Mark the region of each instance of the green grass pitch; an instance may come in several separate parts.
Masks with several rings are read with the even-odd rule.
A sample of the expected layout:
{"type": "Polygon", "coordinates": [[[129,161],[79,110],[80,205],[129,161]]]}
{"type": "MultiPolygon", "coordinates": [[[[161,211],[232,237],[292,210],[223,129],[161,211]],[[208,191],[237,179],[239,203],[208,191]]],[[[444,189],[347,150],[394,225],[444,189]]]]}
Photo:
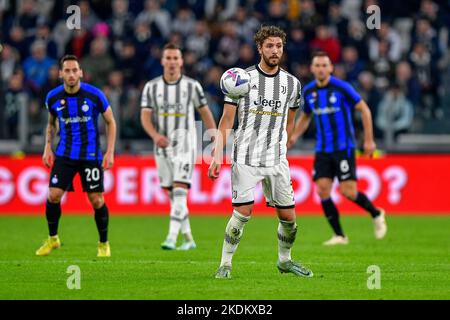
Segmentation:
{"type": "Polygon", "coordinates": [[[297,278],[291,274],[280,274],[276,268],[277,252],[277,218],[273,217],[254,216],[246,226],[243,237],[233,261],[232,280],[216,280],[213,276],[219,264],[224,231],[228,217],[213,217],[191,216],[191,224],[198,248],[192,252],[162,251],[159,246],[166,234],[168,227],[168,216],[112,216],[110,220],[110,238],[112,258],[102,260],[96,257],[97,234],[93,217],[87,216],[62,216],[59,235],[64,245],[47,257],[38,257],[33,254],[46,236],[47,230],[45,217],[0,217],[0,299],[164,299],[179,300],[202,299],[226,300],[233,299],[294,299],[450,299],[450,216],[433,217],[415,216],[388,216],[387,220],[389,229],[386,238],[380,241],[374,240],[371,220],[365,216],[344,216],[341,221],[350,240],[349,246],[325,247],[320,244],[331,236],[330,230],[323,216],[298,216],[297,220],[299,227],[298,237],[293,250],[293,257],[314,270],[314,278],[297,278]],[[69,290],[66,283],[69,276],[66,269],[72,265],[80,266],[81,274],[81,290],[69,290]],[[367,286],[368,278],[373,274],[366,271],[370,265],[379,266],[381,274],[381,288],[369,290],[367,286]]]}

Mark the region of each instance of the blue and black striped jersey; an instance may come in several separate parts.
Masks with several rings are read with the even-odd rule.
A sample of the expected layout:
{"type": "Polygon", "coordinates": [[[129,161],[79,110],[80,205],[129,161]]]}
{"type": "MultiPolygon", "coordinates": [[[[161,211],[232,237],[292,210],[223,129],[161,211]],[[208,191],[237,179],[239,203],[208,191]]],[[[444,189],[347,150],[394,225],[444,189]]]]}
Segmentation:
{"type": "Polygon", "coordinates": [[[106,97],[102,91],[95,87],[85,83],[81,83],[79,92],[72,94],[67,93],[64,89],[64,85],[61,85],[49,92],[46,98],[46,106],[49,112],[58,119],[60,128],[59,133],[60,139],[54,155],[68,158],[75,160],[102,160],[102,156],[98,128],[98,118],[99,114],[105,112],[109,105],[106,97]]]}
{"type": "Polygon", "coordinates": [[[329,153],[342,150],[355,148],[355,136],[352,116],[355,105],[361,100],[361,97],[349,83],[331,76],[328,84],[324,87],[318,87],[315,80],[307,84],[304,88],[304,104],[303,111],[308,114],[313,113],[316,127],[316,152],[324,152],[329,153]]]}

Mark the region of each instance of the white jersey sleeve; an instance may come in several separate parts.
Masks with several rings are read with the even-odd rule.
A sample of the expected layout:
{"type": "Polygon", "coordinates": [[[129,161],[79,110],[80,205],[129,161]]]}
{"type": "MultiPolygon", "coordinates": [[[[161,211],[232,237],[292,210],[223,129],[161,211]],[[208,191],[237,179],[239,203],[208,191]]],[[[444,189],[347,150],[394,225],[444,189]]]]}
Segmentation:
{"type": "Polygon", "coordinates": [[[149,108],[153,109],[154,108],[153,104],[153,100],[151,94],[151,87],[150,82],[147,82],[142,92],[141,101],[141,108],[149,108]]]}
{"type": "Polygon", "coordinates": [[[194,86],[193,103],[194,107],[197,109],[203,106],[207,105],[207,100],[206,98],[202,87],[198,81],[196,81],[194,86]]]}
{"type": "Polygon", "coordinates": [[[295,82],[294,89],[292,93],[292,95],[288,103],[289,108],[292,109],[296,109],[300,107],[302,95],[301,92],[301,84],[299,80],[298,79],[294,79],[296,80],[295,82]]]}

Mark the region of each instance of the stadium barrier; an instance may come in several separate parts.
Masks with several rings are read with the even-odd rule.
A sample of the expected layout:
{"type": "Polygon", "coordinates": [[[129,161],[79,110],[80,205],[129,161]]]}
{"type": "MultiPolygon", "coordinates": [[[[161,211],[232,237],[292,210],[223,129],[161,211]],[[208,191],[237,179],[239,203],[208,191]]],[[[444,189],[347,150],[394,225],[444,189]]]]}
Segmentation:
{"type": "MultiPolygon", "coordinates": [[[[391,214],[450,214],[450,199],[448,183],[450,179],[450,155],[388,155],[375,159],[359,158],[357,173],[359,179],[358,185],[376,205],[384,208],[391,214]]],[[[148,156],[117,156],[114,168],[105,173],[105,196],[108,206],[113,214],[163,214],[169,211],[168,198],[159,186],[158,174],[153,157],[148,156]]],[[[25,157],[20,159],[0,156],[0,214],[35,215],[43,215],[48,189],[49,170],[43,166],[40,157],[25,157]]],[[[207,178],[208,163],[197,164],[194,172],[192,185],[189,195],[189,206],[191,214],[203,215],[230,214],[232,209],[231,204],[230,166],[224,166],[218,179],[213,182],[207,178]]],[[[290,156],[289,159],[298,215],[307,214],[321,214],[321,208],[312,179],[313,156],[290,156]]],[[[63,213],[82,214],[92,214],[91,209],[86,196],[82,193],[81,184],[77,176],[74,184],[76,192],[68,193],[63,199],[63,213]]],[[[364,214],[360,208],[340,195],[335,182],[332,196],[343,214],[364,214]]],[[[266,207],[260,184],[255,190],[255,214],[273,214],[273,209],[266,207]]]]}

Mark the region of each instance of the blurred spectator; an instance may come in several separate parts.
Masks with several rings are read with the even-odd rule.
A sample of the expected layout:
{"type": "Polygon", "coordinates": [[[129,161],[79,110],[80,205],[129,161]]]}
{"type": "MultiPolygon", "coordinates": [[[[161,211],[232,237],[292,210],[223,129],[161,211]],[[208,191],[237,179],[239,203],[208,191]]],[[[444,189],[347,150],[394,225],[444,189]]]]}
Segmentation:
{"type": "Polygon", "coordinates": [[[48,71],[51,66],[56,63],[56,61],[46,56],[46,44],[40,40],[36,40],[38,41],[33,42],[31,49],[31,57],[27,58],[24,62],[23,67],[26,81],[36,95],[47,80],[48,71]]]}
{"type": "Polygon", "coordinates": [[[209,54],[209,45],[211,37],[207,24],[204,20],[200,20],[196,22],[196,23],[194,32],[187,37],[186,42],[186,49],[195,53],[197,57],[201,58],[209,54]]]}
{"type": "Polygon", "coordinates": [[[61,57],[67,53],[66,48],[69,48],[68,42],[71,40],[74,33],[78,31],[79,30],[73,30],[73,31],[68,29],[65,20],[61,20],[56,23],[52,30],[52,38],[55,42],[57,46],[57,58],[61,57]]]}
{"type": "Polygon", "coordinates": [[[135,27],[134,36],[133,40],[136,50],[136,56],[140,62],[146,59],[151,46],[154,44],[159,43],[160,37],[154,35],[150,25],[144,22],[138,22],[135,27]]]}
{"type": "Polygon", "coordinates": [[[411,126],[413,119],[413,108],[409,100],[405,96],[398,85],[394,84],[379,104],[376,122],[377,127],[385,132],[389,129],[393,130],[395,139],[400,133],[406,133],[411,126]]]}
{"type": "Polygon", "coordinates": [[[144,10],[139,14],[136,19],[136,23],[144,23],[148,25],[154,25],[160,35],[166,39],[168,39],[171,31],[171,18],[170,13],[166,10],[160,7],[160,4],[158,0],[145,0],[145,6],[144,10]]]}
{"type": "Polygon", "coordinates": [[[126,86],[131,85],[138,86],[143,75],[141,71],[142,65],[136,57],[136,50],[134,44],[130,41],[124,43],[122,50],[119,52],[119,56],[116,64],[116,68],[122,72],[123,78],[123,82],[126,86]]]}
{"type": "Polygon", "coordinates": [[[341,7],[339,3],[331,2],[329,6],[327,24],[331,27],[332,31],[331,32],[334,36],[340,38],[338,39],[344,38],[348,37],[347,36],[349,21],[346,17],[343,16],[341,11],[341,7]]]}
{"type": "Polygon", "coordinates": [[[223,95],[219,86],[220,79],[224,70],[218,66],[214,66],[207,72],[204,83],[204,87],[205,93],[208,103],[210,109],[216,122],[218,124],[222,115],[223,95]]]}
{"type": "Polygon", "coordinates": [[[46,53],[48,57],[54,59],[58,59],[58,49],[55,41],[52,39],[49,25],[45,23],[42,23],[37,26],[36,30],[36,34],[34,38],[34,40],[38,40],[43,41],[46,45],[46,53]]]}
{"type": "Polygon", "coordinates": [[[189,8],[181,8],[177,11],[175,19],[172,22],[172,32],[177,32],[179,33],[185,38],[189,35],[193,33],[195,27],[195,23],[196,23],[195,17],[192,12],[189,8]]]}
{"type": "Polygon", "coordinates": [[[356,48],[358,52],[359,57],[365,61],[369,60],[368,54],[368,50],[366,34],[366,27],[362,21],[358,20],[353,20],[349,22],[347,36],[342,39],[343,45],[346,46],[351,46],[356,48]]]}
{"type": "Polygon", "coordinates": [[[302,0],[301,3],[300,12],[299,25],[302,30],[304,30],[306,40],[309,41],[314,37],[316,26],[324,22],[322,16],[317,14],[314,1],[310,0],[302,0]]]}
{"type": "Polygon", "coordinates": [[[205,14],[208,19],[212,21],[215,17],[220,21],[224,21],[230,19],[235,15],[239,1],[237,0],[226,0],[222,1],[214,0],[205,0],[205,14]]]}
{"type": "Polygon", "coordinates": [[[227,68],[231,67],[235,64],[238,59],[239,55],[239,48],[240,44],[236,28],[236,23],[232,21],[227,21],[222,25],[223,36],[220,38],[216,52],[214,57],[217,63],[227,68]]]}
{"type": "Polygon", "coordinates": [[[293,27],[290,32],[290,38],[286,46],[286,51],[291,69],[293,64],[300,64],[304,63],[308,64],[310,59],[309,45],[305,39],[304,33],[302,29],[298,27],[293,27]]]}
{"type": "Polygon", "coordinates": [[[409,58],[416,77],[419,83],[421,92],[421,104],[423,116],[426,118],[433,116],[440,118],[443,116],[442,111],[439,107],[439,104],[437,92],[438,85],[437,84],[437,80],[439,76],[435,65],[432,61],[431,53],[427,49],[425,44],[418,42],[414,46],[409,58]]]}
{"type": "Polygon", "coordinates": [[[365,69],[365,65],[362,60],[359,59],[358,52],[354,47],[349,46],[344,48],[342,54],[342,62],[343,66],[346,71],[347,76],[346,80],[353,85],[357,84],[359,74],[365,69]]]}
{"type": "Polygon", "coordinates": [[[293,67],[293,74],[300,80],[304,87],[304,85],[305,85],[314,79],[314,77],[311,72],[309,61],[308,63],[296,64],[293,67]]]}
{"type": "Polygon", "coordinates": [[[326,52],[329,56],[332,63],[336,63],[340,61],[341,50],[341,46],[339,40],[331,35],[328,25],[319,25],[316,29],[316,37],[311,41],[310,46],[312,51],[318,50],[319,51],[321,50],[326,52]]]}
{"type": "Polygon", "coordinates": [[[20,59],[18,51],[14,48],[7,44],[2,46],[0,64],[0,80],[6,83],[12,76],[20,67],[20,59]]]}
{"type": "Polygon", "coordinates": [[[362,4],[362,0],[342,0],[341,5],[340,3],[342,15],[348,19],[351,20],[359,19],[360,17],[361,8],[362,4]]]}
{"type": "Polygon", "coordinates": [[[390,83],[390,79],[392,79],[394,75],[394,63],[390,60],[388,56],[389,50],[389,44],[385,41],[381,41],[378,45],[378,53],[375,57],[371,62],[371,68],[370,68],[373,73],[375,77],[375,85],[377,89],[381,91],[386,90],[390,83]]]}
{"type": "Polygon", "coordinates": [[[79,30],[74,30],[72,39],[67,43],[67,46],[65,51],[70,54],[73,54],[78,57],[82,57],[89,53],[89,50],[92,39],[91,34],[85,29],[81,29],[79,30]]]}
{"type": "Polygon", "coordinates": [[[112,58],[108,52],[107,43],[105,38],[100,37],[94,39],[91,44],[90,54],[85,57],[81,60],[81,66],[83,70],[86,81],[98,87],[102,87],[106,82],[108,78],[109,73],[113,70],[114,66],[114,62],[112,58]]]}
{"type": "Polygon", "coordinates": [[[255,14],[253,11],[249,12],[246,8],[241,6],[237,9],[236,14],[237,31],[239,36],[244,42],[249,43],[253,43],[253,37],[256,31],[259,27],[261,23],[255,16],[255,14]]]}
{"type": "Polygon", "coordinates": [[[48,93],[48,92],[52,90],[61,84],[61,82],[59,76],[59,66],[58,64],[54,64],[49,68],[48,73],[47,79],[45,83],[40,92],[39,99],[39,104],[42,108],[45,104],[45,100],[48,93]]]}
{"type": "Polygon", "coordinates": [[[240,47],[239,52],[239,58],[236,63],[235,65],[238,67],[245,69],[257,63],[258,59],[255,53],[254,48],[254,47],[249,44],[245,43],[240,47]]]}
{"type": "Polygon", "coordinates": [[[286,18],[287,10],[287,6],[285,2],[286,1],[270,1],[268,7],[268,17],[266,18],[267,24],[274,25],[278,26],[279,27],[287,32],[289,27],[289,22],[286,18]]]}
{"type": "Polygon", "coordinates": [[[430,0],[422,0],[420,6],[419,12],[419,16],[420,16],[427,19],[431,24],[435,30],[439,30],[438,29],[442,24],[441,25],[441,20],[443,19],[439,10],[439,5],[436,3],[430,0]]]}
{"type": "Polygon", "coordinates": [[[113,33],[114,37],[121,39],[128,36],[133,33],[134,28],[133,23],[134,17],[132,13],[128,11],[129,5],[129,0],[112,0],[112,15],[109,21],[109,25],[113,33]]]}
{"type": "Polygon", "coordinates": [[[78,4],[80,11],[81,16],[80,19],[81,25],[81,29],[88,30],[92,30],[95,24],[96,24],[101,21],[100,20],[92,9],[89,1],[87,0],[80,0],[78,4]]]}
{"type": "Polygon", "coordinates": [[[38,17],[35,10],[36,4],[34,0],[23,0],[19,2],[19,11],[18,15],[16,19],[16,24],[25,30],[26,30],[27,36],[30,36],[34,34],[36,26],[38,21],[38,17]]]}
{"type": "Polygon", "coordinates": [[[20,60],[23,61],[29,56],[29,48],[30,44],[29,43],[25,37],[25,32],[23,28],[19,26],[13,26],[10,30],[8,40],[7,38],[7,43],[17,50],[20,56],[20,60]]]}
{"type": "Polygon", "coordinates": [[[27,108],[29,99],[29,95],[26,91],[24,87],[24,78],[22,72],[15,72],[9,80],[7,88],[4,97],[0,97],[0,99],[4,99],[2,112],[4,112],[4,116],[6,123],[4,135],[6,139],[17,139],[18,135],[19,113],[22,108],[27,108]]]}
{"type": "Polygon", "coordinates": [[[149,80],[154,78],[162,74],[163,73],[163,69],[161,63],[161,58],[162,54],[161,47],[156,45],[152,46],[149,51],[150,53],[145,61],[144,68],[145,71],[143,77],[144,80],[149,80]]]}
{"type": "Polygon", "coordinates": [[[342,64],[339,63],[334,65],[333,75],[338,78],[341,79],[347,79],[346,69],[345,68],[343,64],[342,64]]]}
{"type": "Polygon", "coordinates": [[[396,65],[395,72],[395,82],[399,85],[401,90],[405,93],[406,98],[411,102],[415,111],[420,103],[420,87],[418,82],[412,72],[410,64],[406,61],[401,61],[396,65]]]}
{"type": "Polygon", "coordinates": [[[430,21],[424,18],[419,18],[416,22],[414,30],[412,34],[412,46],[419,42],[423,43],[426,47],[428,52],[430,52],[433,63],[436,63],[441,56],[439,48],[439,44],[437,35],[436,30],[431,27],[430,21]]]}
{"type": "MultiPolygon", "coordinates": [[[[381,100],[381,96],[380,92],[376,89],[375,84],[375,80],[373,74],[367,71],[364,71],[359,74],[358,79],[358,84],[356,88],[358,92],[361,96],[363,100],[367,103],[371,112],[373,121],[377,118],[378,110],[378,106],[381,100]]],[[[355,116],[356,117],[355,122],[358,136],[363,133],[363,128],[360,113],[356,113],[355,116]]],[[[377,126],[374,126],[374,134],[376,138],[382,138],[382,133],[377,126]]]]}
{"type": "Polygon", "coordinates": [[[200,79],[202,76],[201,64],[199,62],[197,57],[194,52],[186,51],[185,51],[183,56],[184,64],[184,73],[188,76],[195,79],[200,79]]]}
{"type": "Polygon", "coordinates": [[[384,42],[388,44],[388,48],[387,57],[391,62],[396,62],[401,58],[402,52],[401,50],[402,46],[402,40],[398,33],[386,22],[382,22],[379,28],[376,33],[376,36],[372,36],[369,40],[369,56],[371,60],[378,60],[380,52],[379,48],[380,44],[384,42]]]}
{"type": "Polygon", "coordinates": [[[108,39],[109,39],[110,33],[109,25],[107,23],[103,22],[97,22],[92,29],[92,34],[94,38],[101,37],[108,39]]]}

